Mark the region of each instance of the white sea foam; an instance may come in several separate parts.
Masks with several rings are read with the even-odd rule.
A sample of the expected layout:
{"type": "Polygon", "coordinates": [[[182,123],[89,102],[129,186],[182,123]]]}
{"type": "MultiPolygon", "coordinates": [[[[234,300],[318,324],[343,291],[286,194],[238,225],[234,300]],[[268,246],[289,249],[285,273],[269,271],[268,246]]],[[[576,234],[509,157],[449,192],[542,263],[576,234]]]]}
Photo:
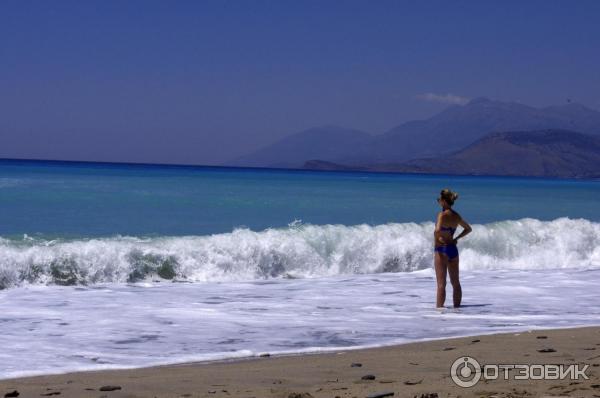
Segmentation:
{"type": "MultiPolygon", "coordinates": [[[[27,237],[21,240],[0,239],[0,288],[14,287],[25,284],[59,284],[63,285],[130,282],[160,278],[194,282],[207,281],[239,281],[272,278],[305,278],[353,274],[414,271],[431,267],[433,223],[415,223],[347,226],[339,225],[303,225],[296,222],[285,228],[256,232],[246,229],[237,229],[230,233],[206,236],[140,238],[132,237],[117,237],[67,241],[34,239],[27,237]]],[[[559,218],[553,221],[526,219],[474,226],[474,233],[459,244],[462,269],[507,269],[594,268],[600,266],[600,224],[582,219],[559,218]]]]}
{"type": "Polygon", "coordinates": [[[537,329],[599,324],[600,313],[598,289],[600,270],[560,269],[466,271],[461,274],[465,306],[458,311],[449,308],[442,312],[435,310],[435,277],[431,269],[413,272],[355,275],[340,275],[310,279],[276,279],[220,283],[170,283],[100,284],[92,286],[54,286],[32,285],[0,291],[2,346],[0,353],[0,378],[83,370],[142,367],[163,364],[251,356],[266,352],[270,354],[312,352],[385,345],[438,338],[537,329]]]}

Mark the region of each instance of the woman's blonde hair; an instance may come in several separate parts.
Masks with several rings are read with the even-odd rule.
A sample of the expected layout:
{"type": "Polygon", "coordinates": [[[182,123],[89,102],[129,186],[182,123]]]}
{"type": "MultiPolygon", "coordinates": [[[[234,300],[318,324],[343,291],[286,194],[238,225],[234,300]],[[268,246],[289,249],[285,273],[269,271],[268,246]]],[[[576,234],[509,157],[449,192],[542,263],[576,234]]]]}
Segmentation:
{"type": "Polygon", "coordinates": [[[447,189],[442,189],[440,195],[441,199],[442,199],[448,203],[448,205],[452,206],[457,199],[458,197],[458,193],[454,192],[449,189],[445,188],[447,189]]]}

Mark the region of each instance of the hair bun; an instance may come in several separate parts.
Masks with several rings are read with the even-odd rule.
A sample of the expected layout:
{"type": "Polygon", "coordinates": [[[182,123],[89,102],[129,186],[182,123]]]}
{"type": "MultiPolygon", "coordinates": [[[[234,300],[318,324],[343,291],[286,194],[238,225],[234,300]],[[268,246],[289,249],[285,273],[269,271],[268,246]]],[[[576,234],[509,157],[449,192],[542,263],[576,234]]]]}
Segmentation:
{"type": "Polygon", "coordinates": [[[459,196],[458,193],[454,192],[449,189],[446,188],[441,191],[440,195],[442,199],[448,203],[449,205],[453,205],[459,196]]]}

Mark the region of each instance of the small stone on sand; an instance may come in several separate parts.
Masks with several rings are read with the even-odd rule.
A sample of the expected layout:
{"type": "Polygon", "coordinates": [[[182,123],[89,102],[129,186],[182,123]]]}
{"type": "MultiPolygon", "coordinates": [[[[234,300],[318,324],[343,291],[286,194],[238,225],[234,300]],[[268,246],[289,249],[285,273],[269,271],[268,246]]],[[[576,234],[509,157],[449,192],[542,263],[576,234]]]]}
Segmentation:
{"type": "Polygon", "coordinates": [[[121,386],[110,385],[106,385],[99,388],[99,391],[112,391],[121,390],[121,386]]]}
{"type": "Polygon", "coordinates": [[[379,392],[381,393],[376,393],[368,395],[367,398],[382,398],[392,396],[396,395],[395,394],[394,392],[379,392]]]}
{"type": "Polygon", "coordinates": [[[302,392],[304,393],[290,393],[288,396],[288,398],[313,398],[313,397],[310,393],[306,392],[302,392]]]}
{"type": "Polygon", "coordinates": [[[538,352],[543,353],[549,353],[556,352],[556,350],[552,348],[546,348],[538,350],[537,349],[538,352]]]}

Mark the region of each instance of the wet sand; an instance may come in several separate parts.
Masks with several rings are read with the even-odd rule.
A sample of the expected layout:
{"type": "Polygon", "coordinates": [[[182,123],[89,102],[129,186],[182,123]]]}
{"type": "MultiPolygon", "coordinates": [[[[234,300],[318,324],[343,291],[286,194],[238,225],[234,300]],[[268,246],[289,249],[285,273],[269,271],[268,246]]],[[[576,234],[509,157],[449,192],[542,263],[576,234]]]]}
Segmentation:
{"type": "Polygon", "coordinates": [[[5,380],[0,381],[0,397],[18,390],[19,397],[55,396],[60,397],[210,397],[257,397],[305,398],[314,397],[384,397],[376,394],[394,393],[394,397],[467,397],[528,397],[549,396],[600,397],[600,327],[537,331],[480,336],[423,342],[387,347],[295,356],[265,357],[240,360],[167,366],[130,370],[86,372],[5,380]],[[455,359],[467,355],[473,357],[483,364],[589,364],[587,371],[590,380],[513,380],[481,381],[472,388],[463,388],[454,384],[450,376],[450,368],[455,359]]]}

